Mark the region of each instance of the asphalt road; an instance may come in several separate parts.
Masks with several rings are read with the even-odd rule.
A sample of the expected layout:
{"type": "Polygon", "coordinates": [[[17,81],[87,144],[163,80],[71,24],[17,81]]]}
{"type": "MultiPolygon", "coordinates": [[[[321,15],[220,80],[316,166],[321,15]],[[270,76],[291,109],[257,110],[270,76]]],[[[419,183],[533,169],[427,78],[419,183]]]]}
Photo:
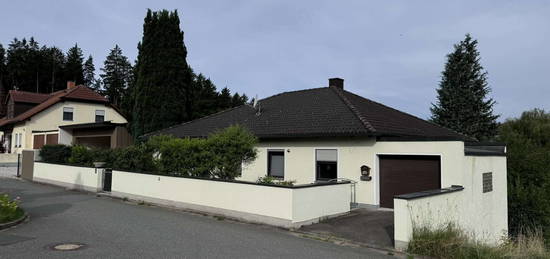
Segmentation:
{"type": "Polygon", "coordinates": [[[241,223],[165,208],[131,203],[105,197],[97,197],[92,194],[66,190],[56,187],[27,182],[11,178],[0,178],[0,192],[6,192],[14,196],[21,196],[22,206],[30,215],[30,220],[14,228],[0,231],[0,258],[194,258],[391,258],[385,253],[372,249],[341,246],[326,242],[299,237],[284,230],[266,226],[241,223]],[[74,251],[55,251],[49,248],[51,245],[65,242],[85,244],[84,248],[74,251]]]}

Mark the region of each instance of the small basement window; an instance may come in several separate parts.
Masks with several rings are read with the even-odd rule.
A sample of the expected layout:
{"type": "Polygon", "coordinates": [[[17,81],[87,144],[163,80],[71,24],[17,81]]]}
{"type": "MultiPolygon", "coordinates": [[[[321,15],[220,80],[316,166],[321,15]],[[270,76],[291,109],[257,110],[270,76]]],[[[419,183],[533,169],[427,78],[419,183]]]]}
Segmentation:
{"type": "Polygon", "coordinates": [[[284,178],[284,150],[269,150],[268,153],[268,173],[267,171],[268,176],[270,176],[278,178],[284,178]]]}
{"type": "Polygon", "coordinates": [[[63,110],[63,120],[66,121],[73,121],[73,108],[71,107],[64,107],[63,110]]]}
{"type": "Polygon", "coordinates": [[[492,172],[488,172],[482,174],[483,193],[490,192],[493,190],[492,176],[492,172]]]}
{"type": "Polygon", "coordinates": [[[325,181],[337,178],[337,149],[316,149],[316,180],[321,181],[325,181]]]}
{"type": "Polygon", "coordinates": [[[96,110],[95,113],[95,122],[103,122],[105,119],[105,110],[96,110]]]}

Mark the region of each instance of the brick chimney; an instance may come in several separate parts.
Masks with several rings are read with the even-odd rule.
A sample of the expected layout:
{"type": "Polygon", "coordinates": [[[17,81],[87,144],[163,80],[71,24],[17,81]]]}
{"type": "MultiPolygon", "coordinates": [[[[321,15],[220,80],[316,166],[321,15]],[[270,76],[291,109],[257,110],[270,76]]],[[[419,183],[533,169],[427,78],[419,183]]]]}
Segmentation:
{"type": "Polygon", "coordinates": [[[330,78],[329,81],[329,87],[335,87],[343,90],[344,88],[344,79],[340,78],[330,78]]]}
{"type": "Polygon", "coordinates": [[[67,81],[67,89],[71,89],[75,87],[76,87],[76,86],[74,81],[67,81]]]}

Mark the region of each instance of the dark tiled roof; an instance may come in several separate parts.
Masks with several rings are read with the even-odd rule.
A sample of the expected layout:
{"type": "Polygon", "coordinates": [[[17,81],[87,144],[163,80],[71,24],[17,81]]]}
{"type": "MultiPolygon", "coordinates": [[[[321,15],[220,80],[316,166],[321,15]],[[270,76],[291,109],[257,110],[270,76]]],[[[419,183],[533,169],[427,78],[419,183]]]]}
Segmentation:
{"type": "Polygon", "coordinates": [[[76,86],[76,87],[69,89],[58,91],[50,94],[48,98],[36,106],[26,111],[11,119],[3,118],[5,119],[0,119],[0,127],[7,125],[12,124],[26,120],[38,113],[50,107],[55,104],[64,100],[70,100],[92,102],[108,103],[107,99],[85,86],[76,86]]]}
{"type": "Polygon", "coordinates": [[[13,102],[18,102],[33,103],[38,104],[43,102],[47,99],[51,97],[51,95],[49,94],[45,94],[37,93],[22,91],[10,90],[9,92],[9,96],[15,101],[13,102]]]}
{"type": "Polygon", "coordinates": [[[260,138],[354,136],[418,137],[440,139],[465,139],[462,135],[415,117],[335,87],[324,87],[312,89],[282,93],[259,101],[259,112],[249,105],[244,105],[192,121],[148,134],[145,136],[166,134],[178,137],[204,137],[213,132],[233,125],[238,124],[247,128],[260,138]]]}

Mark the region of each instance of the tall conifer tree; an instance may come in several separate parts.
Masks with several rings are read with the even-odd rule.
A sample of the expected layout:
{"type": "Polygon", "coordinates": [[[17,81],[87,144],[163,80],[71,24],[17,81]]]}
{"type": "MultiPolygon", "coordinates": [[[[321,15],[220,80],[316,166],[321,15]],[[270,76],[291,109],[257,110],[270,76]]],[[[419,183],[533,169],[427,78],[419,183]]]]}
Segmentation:
{"type": "Polygon", "coordinates": [[[93,62],[93,58],[90,54],[83,66],[83,84],[87,86],[96,90],[98,86],[95,85],[96,81],[95,74],[95,67],[93,62]]]}
{"type": "Polygon", "coordinates": [[[67,57],[65,69],[65,75],[67,80],[73,81],[77,84],[84,84],[83,63],[83,54],[81,50],[76,43],[75,45],[69,49],[67,53],[67,57]]]}
{"type": "Polygon", "coordinates": [[[134,99],[134,106],[132,114],[132,128],[134,136],[139,136],[145,133],[167,127],[183,121],[188,117],[191,96],[186,93],[192,88],[193,80],[192,73],[186,61],[187,52],[184,42],[184,32],[179,28],[180,22],[177,11],[171,12],[164,10],[156,12],[148,11],[144,20],[142,41],[140,42],[137,65],[136,83],[132,90],[134,99]]]}
{"type": "Polygon", "coordinates": [[[122,98],[126,96],[126,91],[131,82],[133,69],[126,56],[123,55],[121,50],[117,44],[112,50],[111,50],[104,63],[104,67],[100,69],[103,73],[100,75],[103,82],[105,93],[111,102],[116,105],[120,105],[122,102],[122,98]]]}
{"type": "Polygon", "coordinates": [[[0,102],[1,100],[0,107],[0,118],[4,117],[6,114],[6,108],[8,108],[4,105],[4,101],[6,98],[8,90],[5,85],[4,82],[6,75],[6,69],[5,50],[1,43],[0,46],[0,102]]]}
{"type": "Polygon", "coordinates": [[[473,40],[469,34],[466,34],[465,39],[454,46],[454,51],[447,55],[447,62],[445,65],[445,69],[442,73],[442,78],[437,91],[438,95],[436,104],[432,104],[431,111],[432,115],[431,120],[440,125],[456,131],[479,140],[484,140],[493,138],[496,134],[497,126],[496,120],[498,116],[493,114],[493,108],[495,101],[491,98],[487,96],[491,90],[487,83],[487,75],[480,63],[480,55],[477,49],[477,40],[473,40]]]}

